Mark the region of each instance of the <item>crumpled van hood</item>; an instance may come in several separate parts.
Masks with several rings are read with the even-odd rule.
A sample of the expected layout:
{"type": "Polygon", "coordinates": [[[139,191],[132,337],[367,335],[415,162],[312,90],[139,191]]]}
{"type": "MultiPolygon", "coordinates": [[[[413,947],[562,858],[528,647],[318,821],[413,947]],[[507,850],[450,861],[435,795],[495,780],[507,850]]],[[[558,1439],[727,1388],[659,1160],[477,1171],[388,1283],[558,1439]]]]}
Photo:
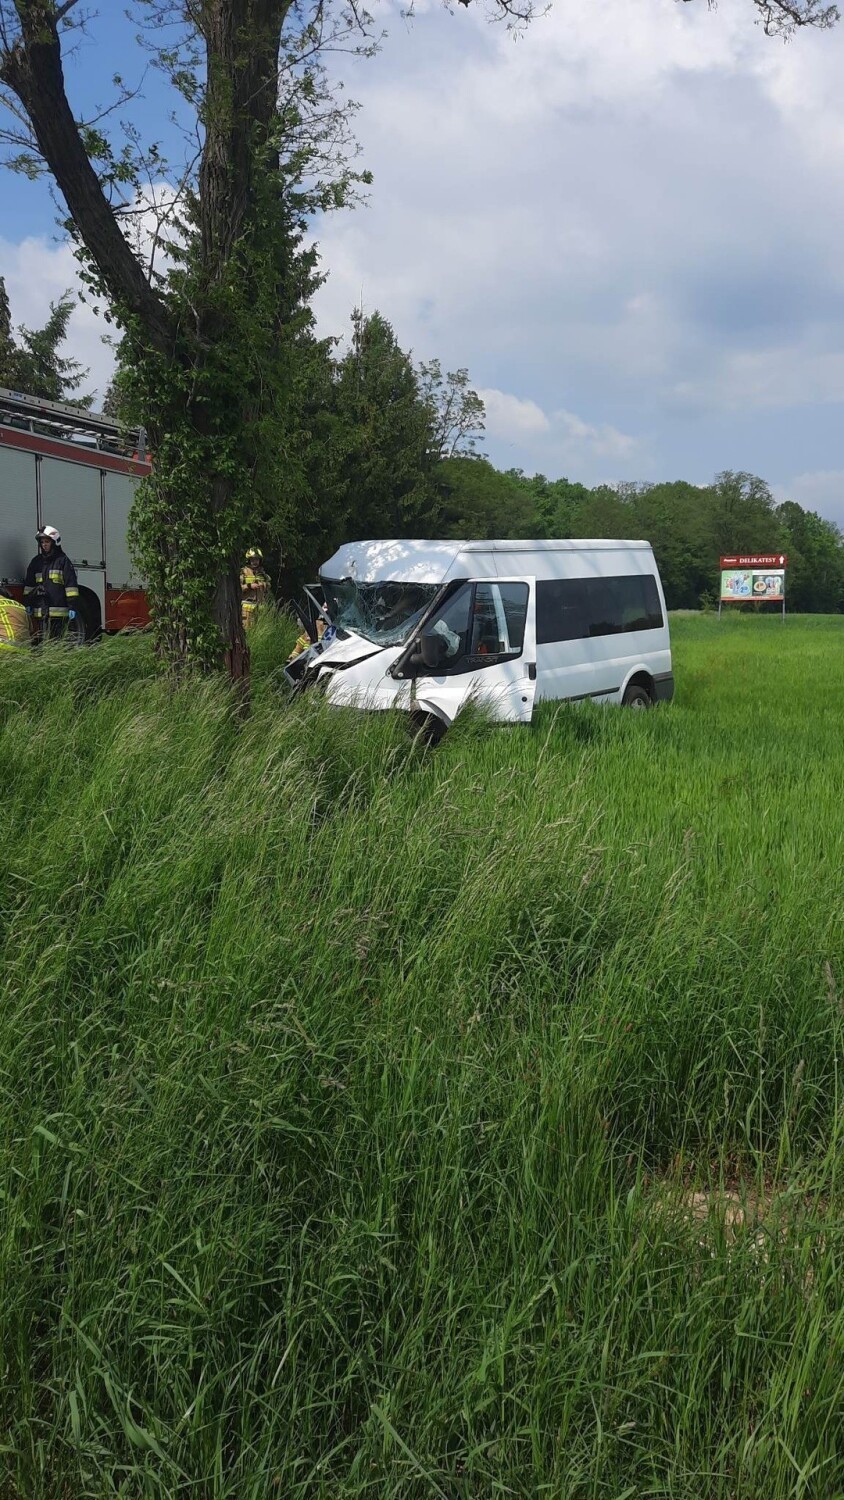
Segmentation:
{"type": "Polygon", "coordinates": [[[383,651],[385,647],[354,634],[349,634],[346,639],[334,638],[319,654],[314,656],[313,661],[326,666],[332,665],[346,666],[383,651]]]}

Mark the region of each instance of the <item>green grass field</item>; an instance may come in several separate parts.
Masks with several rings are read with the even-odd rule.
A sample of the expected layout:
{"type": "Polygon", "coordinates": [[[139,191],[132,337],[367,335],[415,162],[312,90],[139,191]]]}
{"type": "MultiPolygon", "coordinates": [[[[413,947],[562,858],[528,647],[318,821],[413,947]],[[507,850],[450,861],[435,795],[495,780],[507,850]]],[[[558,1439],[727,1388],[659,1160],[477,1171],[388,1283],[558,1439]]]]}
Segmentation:
{"type": "Polygon", "coordinates": [[[434,752],[413,744],[400,718],[333,712],[316,699],[287,708],[280,673],[285,627],[258,627],[253,715],[239,723],[218,682],[173,689],[156,679],[146,643],[124,640],[32,661],[0,660],[3,868],[0,890],[0,1496],[6,1500],[156,1497],[410,1500],[547,1496],[551,1500],[777,1500],[844,1496],[844,760],[844,618],[675,620],[676,704],[647,715],[585,707],[541,708],[531,729],[495,729],[466,716],[434,752]]]}

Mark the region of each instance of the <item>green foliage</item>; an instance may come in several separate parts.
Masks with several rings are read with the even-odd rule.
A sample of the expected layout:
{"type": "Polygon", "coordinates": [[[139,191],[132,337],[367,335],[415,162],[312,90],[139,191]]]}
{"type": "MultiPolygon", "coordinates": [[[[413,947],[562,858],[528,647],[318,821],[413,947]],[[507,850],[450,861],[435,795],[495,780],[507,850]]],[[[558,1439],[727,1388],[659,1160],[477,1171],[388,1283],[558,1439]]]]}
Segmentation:
{"type": "Polygon", "coordinates": [[[339,506],[346,517],[353,520],[359,535],[418,536],[420,519],[431,515],[433,431],[430,410],[421,396],[418,379],[409,355],[400,349],[389,322],[377,311],[367,317],[358,309],[353,313],[351,346],[336,371],[335,407],[343,435],[339,469],[339,506]]]}
{"type": "Polygon", "coordinates": [[[50,303],[50,315],[43,328],[34,330],[21,326],[16,340],[12,329],[9,302],[4,280],[0,276],[0,384],[47,400],[65,402],[87,410],[92,404],[92,395],[79,396],[79,388],[87,379],[89,372],[74,359],[59,352],[67,337],[68,323],[76,302],[69,290],[55,303],[50,303]]]}
{"type": "Polygon", "coordinates": [[[790,598],[795,598],[798,607],[808,611],[828,613],[844,611],[844,539],[837,527],[813,512],[807,512],[794,502],[785,501],[777,511],[789,557],[788,585],[790,598]]]}
{"type": "Polygon", "coordinates": [[[359,309],[352,314],[352,340],[346,353],[337,360],[330,344],[303,335],[294,346],[294,390],[289,408],[290,424],[286,446],[284,484],[265,513],[269,535],[281,546],[295,575],[306,576],[345,538],[369,536],[414,536],[439,525],[434,474],[437,460],[433,415],[410,356],[400,348],[389,322],[377,311],[365,318],[359,309]]]}
{"type": "Polygon", "coordinates": [[[516,487],[487,464],[469,460],[483,431],[484,406],[462,369],[444,374],[437,359],[415,366],[409,353],[402,350],[387,319],[378,310],[365,317],[358,309],[352,314],[352,337],[348,350],[338,359],[330,342],[301,337],[295,347],[294,388],[289,406],[290,418],[283,503],[270,503],[261,518],[268,537],[284,552],[289,581],[310,575],[343,540],[368,536],[411,536],[443,534],[491,535],[530,509],[516,487]]]}
{"type": "Polygon", "coordinates": [[[432,1496],[661,1496],[687,1500],[780,1500],[844,1493],[839,1345],[844,1333],[840,1061],[844,1038],[844,804],[839,767],[844,695],[842,621],[731,618],[673,623],[678,701],[651,714],[548,705],[525,731],[460,720],[435,754],[413,745],[397,715],[333,712],[317,699],[286,706],[278,677],[295,628],[270,619],[255,626],[253,716],[241,723],[225,683],[157,681],[149,643],[138,639],[0,664],[4,866],[0,895],[0,1325],[4,1495],[284,1500],[428,1500],[432,1496]],[[47,808],[68,854],[43,844],[47,808]],[[744,1203],[744,1222],[723,1211],[724,1191],[744,1203]]]}
{"type": "Polygon", "coordinates": [[[119,372],[117,372],[109,382],[100,405],[102,414],[116,421],[121,421],[123,417],[124,402],[121,394],[119,372]]]}
{"type": "Polygon", "coordinates": [[[533,498],[526,487],[511,473],[502,473],[485,459],[464,456],[447,458],[434,470],[442,535],[464,538],[529,537],[536,534],[536,514],[533,498]]]}
{"type": "Polygon", "coordinates": [[[537,534],[541,536],[570,537],[583,534],[578,522],[582,507],[590,493],[586,486],[562,478],[551,481],[540,473],[528,478],[521,470],[507,470],[510,477],[519,482],[520,488],[531,496],[537,516],[537,534]]]}
{"type": "Polygon", "coordinates": [[[10,387],[18,388],[16,361],[16,350],[12,333],[10,309],[9,301],[4,279],[0,276],[0,384],[10,387]]]}

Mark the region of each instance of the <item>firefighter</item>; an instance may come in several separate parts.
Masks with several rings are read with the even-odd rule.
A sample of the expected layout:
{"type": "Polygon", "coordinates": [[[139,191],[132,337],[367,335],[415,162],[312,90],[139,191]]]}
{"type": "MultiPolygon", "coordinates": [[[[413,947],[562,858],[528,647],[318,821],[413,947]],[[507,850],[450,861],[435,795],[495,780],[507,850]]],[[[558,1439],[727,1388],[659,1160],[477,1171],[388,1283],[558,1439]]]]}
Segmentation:
{"type": "Polygon", "coordinates": [[[269,595],[271,586],[270,581],[263,564],[263,555],[259,548],[252,547],[246,552],[245,563],[240,575],[242,610],[242,617],[244,628],[248,628],[252,622],[257,605],[265,601],[269,595]]]}
{"type": "Polygon", "coordinates": [[[4,588],[0,588],[0,650],[18,651],[30,647],[30,632],[27,612],[23,605],[16,601],[4,588]]]}
{"type": "MultiPolygon", "coordinates": [[[[290,654],[287,659],[288,665],[310,647],[313,643],[308,632],[302,632],[298,637],[290,654]]],[[[327,614],[324,608],[317,617],[316,621],[317,641],[321,641],[330,624],[327,614]]]]}
{"type": "Polygon", "coordinates": [[[71,562],[62,549],[60,533],[53,526],[44,526],[35,534],[40,549],[27,568],[24,591],[24,602],[28,613],[36,624],[36,635],[39,642],[63,637],[69,621],[75,621],[79,602],[79,590],[76,572],[71,562]]]}

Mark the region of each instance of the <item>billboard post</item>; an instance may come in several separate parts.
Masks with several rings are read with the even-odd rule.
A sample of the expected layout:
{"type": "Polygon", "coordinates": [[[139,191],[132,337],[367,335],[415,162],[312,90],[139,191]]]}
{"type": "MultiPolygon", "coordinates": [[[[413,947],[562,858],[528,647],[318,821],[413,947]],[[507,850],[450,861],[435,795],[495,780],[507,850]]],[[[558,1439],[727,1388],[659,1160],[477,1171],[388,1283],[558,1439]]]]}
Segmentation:
{"type": "Polygon", "coordinates": [[[781,602],[783,622],[785,618],[785,572],[788,562],[787,554],[765,554],[723,555],[720,559],[720,582],[718,614],[720,620],[722,605],[726,603],[781,602]]]}

